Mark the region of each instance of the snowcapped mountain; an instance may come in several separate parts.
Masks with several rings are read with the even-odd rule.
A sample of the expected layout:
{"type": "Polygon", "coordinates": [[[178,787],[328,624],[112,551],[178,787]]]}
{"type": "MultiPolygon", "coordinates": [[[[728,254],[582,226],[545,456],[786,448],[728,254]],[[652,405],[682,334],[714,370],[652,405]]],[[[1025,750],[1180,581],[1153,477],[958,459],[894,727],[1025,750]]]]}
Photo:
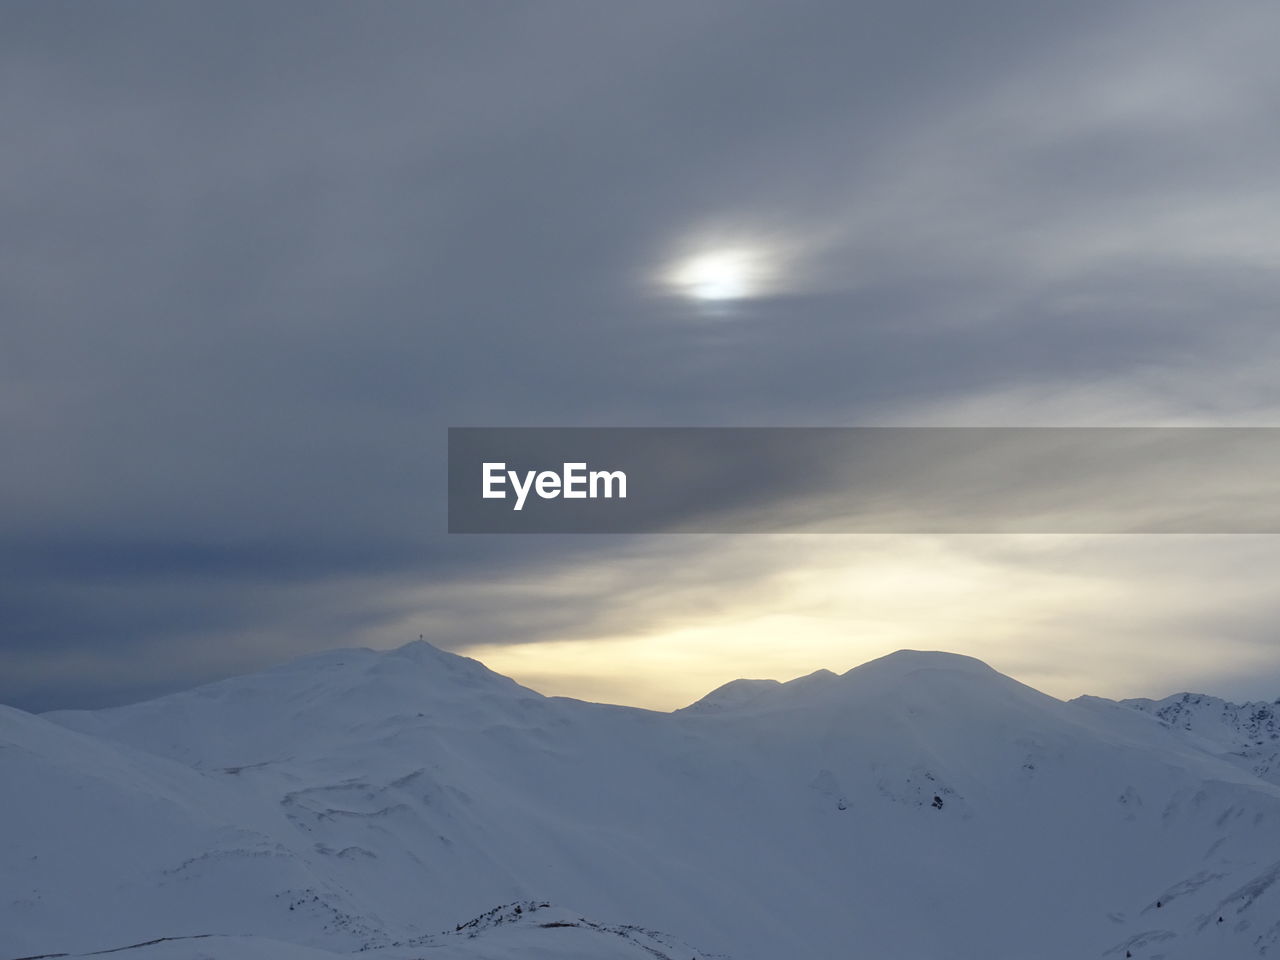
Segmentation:
{"type": "Polygon", "coordinates": [[[824,670],[789,682],[738,680],[671,714],[544,697],[472,661],[417,642],[395,651],[341,650],[126,708],[36,716],[0,709],[0,958],[94,951],[160,940],[122,953],[143,960],[279,957],[318,960],[361,950],[390,960],[537,957],[927,960],[1076,959],[1084,957],[1253,958],[1280,953],[1280,785],[1241,750],[1269,744],[1270,718],[1209,699],[1165,714],[1172,701],[1054,700],[966,656],[902,651],[839,675],[824,670]]]}
{"type": "Polygon", "coordinates": [[[1210,751],[1253,772],[1256,776],[1273,783],[1280,783],[1280,699],[1274,703],[1260,702],[1237,704],[1201,694],[1182,693],[1157,701],[1146,699],[1124,700],[1123,704],[1152,715],[1171,727],[1185,731],[1207,740],[1210,751]]]}

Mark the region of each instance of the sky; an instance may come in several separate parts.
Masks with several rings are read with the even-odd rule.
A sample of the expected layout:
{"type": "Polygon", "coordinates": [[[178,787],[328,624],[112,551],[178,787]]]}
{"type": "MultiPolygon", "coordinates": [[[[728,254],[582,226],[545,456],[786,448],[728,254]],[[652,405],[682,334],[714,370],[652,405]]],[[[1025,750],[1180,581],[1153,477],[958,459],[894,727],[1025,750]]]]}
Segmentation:
{"type": "Polygon", "coordinates": [[[670,710],[737,676],[791,677],[913,646],[971,654],[1054,695],[1161,696],[1187,687],[1238,699],[1280,697],[1279,538],[1264,536],[827,535],[449,536],[445,531],[445,439],[448,426],[1280,425],[1275,357],[1280,347],[1280,62],[1274,55],[1280,8],[1254,2],[1072,3],[643,2],[191,3],[79,4],[17,0],[0,9],[0,558],[0,702],[32,710],[122,704],[337,646],[393,647],[423,635],[546,692],[670,710]]]}

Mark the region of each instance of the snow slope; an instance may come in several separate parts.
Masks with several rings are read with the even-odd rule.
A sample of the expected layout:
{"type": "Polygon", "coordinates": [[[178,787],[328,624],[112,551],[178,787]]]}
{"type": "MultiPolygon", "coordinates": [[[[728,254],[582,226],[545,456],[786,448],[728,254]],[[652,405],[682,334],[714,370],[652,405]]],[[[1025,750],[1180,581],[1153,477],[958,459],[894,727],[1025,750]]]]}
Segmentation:
{"type": "MultiPolygon", "coordinates": [[[[206,960],[223,957],[239,960],[343,960],[412,960],[426,955],[435,960],[687,960],[713,960],[668,936],[629,925],[604,925],[545,903],[525,902],[500,906],[448,932],[393,946],[352,953],[341,953],[255,936],[193,936],[128,945],[108,950],[106,954],[125,960],[206,960]]],[[[85,958],[105,955],[96,952],[77,956],[85,958]]]]}
{"type": "Polygon", "coordinates": [[[824,670],[790,682],[737,681],[672,715],[542,696],[469,660],[418,642],[394,651],[346,650],[317,655],[258,674],[120,709],[44,715],[0,711],[0,786],[0,817],[0,960],[36,953],[91,951],[162,937],[218,935],[136,948],[138,957],[318,958],[358,950],[399,957],[618,956],[928,960],[1103,957],[1248,958],[1280,954],[1280,787],[1241,762],[1209,727],[1192,731],[1137,707],[1089,698],[1063,704],[964,656],[902,651],[839,675],[824,670]],[[504,903],[555,903],[576,926],[541,926],[529,915],[490,925],[473,938],[454,928],[504,903]],[[657,931],[643,947],[617,933],[632,923],[657,931]]]}

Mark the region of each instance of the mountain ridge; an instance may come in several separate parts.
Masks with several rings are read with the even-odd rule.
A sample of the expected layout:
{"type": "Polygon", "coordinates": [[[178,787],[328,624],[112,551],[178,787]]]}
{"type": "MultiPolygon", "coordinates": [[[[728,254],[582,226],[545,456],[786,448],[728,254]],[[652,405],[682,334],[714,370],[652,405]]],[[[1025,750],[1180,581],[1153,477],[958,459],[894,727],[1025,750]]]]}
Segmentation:
{"type": "Polygon", "coordinates": [[[895,958],[1012,959],[1030,943],[1044,960],[1163,951],[1168,960],[1256,958],[1280,936],[1252,919],[1280,913],[1267,850],[1280,849],[1280,788],[1225,756],[1218,745],[1133,707],[1101,700],[1063,703],[963,655],[905,650],[838,674],[823,670],[789,682],[736,680],[681,710],[665,713],[541,696],[471,660],[422,643],[393,651],[333,650],[256,674],[109,711],[33,715],[0,711],[0,781],[27,783],[26,801],[8,809],[0,852],[24,871],[0,875],[0,932],[0,956],[213,932],[288,942],[299,950],[386,951],[507,903],[535,900],[572,906],[603,927],[649,926],[736,960],[772,960],[783,955],[895,958]],[[110,862],[69,883],[66,870],[108,849],[110,862]],[[107,909],[84,910],[107,887],[107,909]],[[1002,903],[999,923],[986,915],[994,898],[1002,903]]]}

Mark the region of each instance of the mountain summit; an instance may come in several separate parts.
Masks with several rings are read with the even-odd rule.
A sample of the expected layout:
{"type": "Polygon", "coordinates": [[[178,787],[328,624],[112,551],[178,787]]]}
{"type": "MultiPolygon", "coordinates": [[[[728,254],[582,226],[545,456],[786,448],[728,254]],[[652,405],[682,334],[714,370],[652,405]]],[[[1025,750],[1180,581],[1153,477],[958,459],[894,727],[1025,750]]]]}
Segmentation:
{"type": "Polygon", "coordinates": [[[82,732],[140,746],[152,752],[204,768],[267,762],[304,751],[331,751],[335,745],[408,724],[432,721],[447,724],[497,722],[523,700],[543,700],[541,695],[467,657],[444,651],[422,640],[386,651],[357,648],[333,650],[307,656],[249,676],[232,678],[135,705],[96,711],[56,711],[45,717],[82,732]]]}

